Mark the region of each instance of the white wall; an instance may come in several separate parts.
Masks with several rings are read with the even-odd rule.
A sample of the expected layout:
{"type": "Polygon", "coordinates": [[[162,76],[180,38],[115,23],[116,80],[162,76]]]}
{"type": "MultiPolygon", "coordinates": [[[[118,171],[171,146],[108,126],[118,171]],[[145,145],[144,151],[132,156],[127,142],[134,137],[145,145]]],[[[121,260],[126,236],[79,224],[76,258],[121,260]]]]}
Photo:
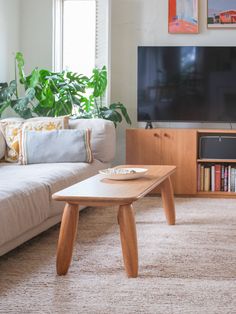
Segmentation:
{"type": "Polygon", "coordinates": [[[53,32],[52,27],[53,23],[52,18],[52,0],[21,0],[20,17],[20,21],[21,25],[20,30],[20,51],[23,52],[25,59],[25,69],[26,73],[28,73],[37,66],[43,68],[52,69],[52,34],[53,32]]]}
{"type": "MultiPolygon", "coordinates": [[[[111,101],[120,101],[127,105],[133,123],[131,127],[137,127],[137,53],[137,46],[142,45],[218,45],[236,45],[236,34],[234,29],[212,30],[207,30],[207,15],[206,0],[199,0],[200,33],[196,35],[178,35],[168,34],[168,0],[112,0],[111,33],[112,42],[111,53],[111,101]]],[[[116,163],[124,163],[125,159],[125,129],[127,125],[123,123],[123,127],[118,129],[118,141],[117,158],[116,163]]],[[[178,127],[198,127],[203,125],[162,123],[157,126],[178,127]]],[[[210,124],[203,127],[216,127],[216,125],[210,124]]],[[[227,127],[230,125],[224,125],[220,124],[220,128],[227,127]]]]}
{"type": "Polygon", "coordinates": [[[14,53],[19,50],[19,6],[20,0],[0,0],[0,41],[1,39],[0,46],[0,82],[5,82],[14,79],[14,53]]]}
{"type": "Polygon", "coordinates": [[[50,69],[52,68],[52,5],[52,0],[0,0],[0,70],[0,82],[8,81],[14,79],[14,54],[18,51],[23,52],[26,61],[25,68],[27,74],[36,66],[43,67],[50,69]]]}
{"type": "MultiPolygon", "coordinates": [[[[0,82],[8,81],[15,79],[14,68],[14,56],[17,51],[23,52],[25,60],[25,70],[27,75],[37,66],[43,68],[52,69],[52,22],[52,0],[0,0],[0,82]]],[[[17,115],[14,111],[8,108],[1,117],[3,118],[17,115]]]]}

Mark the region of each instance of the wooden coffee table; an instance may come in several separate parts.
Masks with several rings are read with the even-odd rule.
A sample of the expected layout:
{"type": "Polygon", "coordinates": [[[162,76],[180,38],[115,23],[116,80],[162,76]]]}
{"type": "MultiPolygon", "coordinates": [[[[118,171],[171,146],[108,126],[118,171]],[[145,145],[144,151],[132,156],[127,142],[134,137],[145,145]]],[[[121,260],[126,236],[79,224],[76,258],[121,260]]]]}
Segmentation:
{"type": "Polygon", "coordinates": [[[132,203],[146,195],[160,184],[164,210],[168,225],[175,225],[175,212],[173,191],[170,176],[175,172],[176,166],[133,166],[121,166],[124,167],[136,167],[148,168],[148,172],[144,177],[135,180],[119,181],[104,179],[103,175],[99,174],[56,193],[52,197],[54,200],[66,202],[61,224],[57,252],[57,259],[56,266],[58,275],[65,275],[69,268],[71,262],[73,247],[77,229],[79,214],[79,205],[92,206],[109,206],[118,205],[118,221],[120,228],[120,235],[125,269],[128,277],[138,277],[138,251],[135,218],[132,203]]]}

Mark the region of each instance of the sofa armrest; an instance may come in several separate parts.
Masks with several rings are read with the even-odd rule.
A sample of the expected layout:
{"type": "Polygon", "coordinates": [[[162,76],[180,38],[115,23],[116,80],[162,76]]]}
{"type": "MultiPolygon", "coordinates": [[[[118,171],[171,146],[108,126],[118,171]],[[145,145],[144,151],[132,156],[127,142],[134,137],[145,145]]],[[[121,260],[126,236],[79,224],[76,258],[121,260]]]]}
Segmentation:
{"type": "Polygon", "coordinates": [[[101,119],[77,119],[75,120],[69,120],[69,128],[74,129],[84,129],[88,128],[91,129],[91,147],[93,154],[94,158],[100,161],[105,163],[109,163],[114,160],[115,155],[116,139],[116,135],[115,128],[113,122],[107,120],[101,119]]]}

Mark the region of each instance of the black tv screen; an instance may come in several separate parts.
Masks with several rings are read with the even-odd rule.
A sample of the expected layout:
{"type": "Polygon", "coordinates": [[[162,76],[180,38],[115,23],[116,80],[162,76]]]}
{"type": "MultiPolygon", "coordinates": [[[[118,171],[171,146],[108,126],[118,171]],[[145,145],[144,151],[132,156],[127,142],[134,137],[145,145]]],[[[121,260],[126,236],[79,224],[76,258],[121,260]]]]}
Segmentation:
{"type": "Polygon", "coordinates": [[[203,47],[183,46],[181,47],[138,47],[138,121],[182,121],[205,122],[227,122],[236,121],[236,47],[203,47]]]}

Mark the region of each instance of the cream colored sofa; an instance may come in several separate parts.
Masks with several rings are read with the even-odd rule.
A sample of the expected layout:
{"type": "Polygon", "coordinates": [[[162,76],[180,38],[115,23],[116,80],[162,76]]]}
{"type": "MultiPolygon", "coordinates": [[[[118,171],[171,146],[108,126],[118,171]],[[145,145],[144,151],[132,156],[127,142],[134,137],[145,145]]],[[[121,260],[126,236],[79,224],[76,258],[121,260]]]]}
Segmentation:
{"type": "MultiPolygon", "coordinates": [[[[68,127],[82,129],[89,128],[92,130],[91,135],[91,144],[94,160],[92,164],[82,163],[57,163],[43,164],[23,165],[1,162],[0,165],[0,256],[6,253],[45,230],[60,222],[64,203],[52,201],[51,197],[52,193],[91,176],[97,174],[98,170],[109,167],[111,162],[114,158],[115,152],[115,130],[112,122],[100,119],[81,119],[79,120],[71,120],[68,127]]],[[[4,145],[3,136],[0,131],[0,145],[4,145]]]]}

